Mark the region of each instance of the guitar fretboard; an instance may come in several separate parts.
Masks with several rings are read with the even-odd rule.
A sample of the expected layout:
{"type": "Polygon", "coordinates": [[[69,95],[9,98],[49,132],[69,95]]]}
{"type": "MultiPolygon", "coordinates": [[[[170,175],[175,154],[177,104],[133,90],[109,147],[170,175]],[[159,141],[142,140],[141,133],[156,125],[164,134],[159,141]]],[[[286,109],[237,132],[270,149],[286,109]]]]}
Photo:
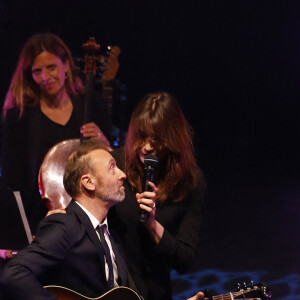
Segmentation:
{"type": "MultiPolygon", "coordinates": [[[[225,294],[214,296],[211,297],[213,298],[204,298],[204,300],[211,300],[209,299],[216,300],[232,300],[237,299],[235,298],[244,294],[241,292],[237,292],[235,293],[231,293],[225,294]]],[[[244,300],[262,300],[262,298],[241,298],[244,300]]]]}
{"type": "Polygon", "coordinates": [[[219,295],[211,297],[214,299],[212,300],[232,300],[234,299],[232,293],[228,293],[228,294],[219,295]]]}

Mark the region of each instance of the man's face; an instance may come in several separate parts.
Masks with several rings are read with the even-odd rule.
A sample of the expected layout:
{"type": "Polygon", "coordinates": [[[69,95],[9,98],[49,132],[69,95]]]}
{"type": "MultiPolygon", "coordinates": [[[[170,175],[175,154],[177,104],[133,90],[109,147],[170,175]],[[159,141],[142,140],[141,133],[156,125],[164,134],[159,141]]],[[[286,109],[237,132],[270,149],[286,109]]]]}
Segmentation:
{"type": "Polygon", "coordinates": [[[95,178],[96,176],[96,181],[95,196],[103,200],[104,201],[116,203],[123,201],[125,197],[125,191],[123,183],[126,178],[126,174],[118,168],[114,159],[109,152],[99,149],[100,150],[95,150],[90,153],[91,159],[92,164],[96,171],[95,178]]]}

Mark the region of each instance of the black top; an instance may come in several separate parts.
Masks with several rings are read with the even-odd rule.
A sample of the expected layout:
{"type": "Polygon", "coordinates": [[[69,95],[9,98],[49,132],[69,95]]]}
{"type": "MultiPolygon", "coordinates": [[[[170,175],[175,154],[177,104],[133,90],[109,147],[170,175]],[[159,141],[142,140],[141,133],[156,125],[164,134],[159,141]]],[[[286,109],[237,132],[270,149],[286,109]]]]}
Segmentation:
{"type": "MultiPolygon", "coordinates": [[[[69,120],[65,125],[61,125],[52,121],[41,111],[40,106],[26,108],[21,118],[19,118],[19,109],[15,108],[8,110],[3,128],[2,155],[2,177],[5,185],[12,189],[21,191],[21,195],[32,232],[35,232],[37,224],[45,215],[47,211],[46,206],[42,203],[38,188],[38,172],[45,156],[51,147],[64,140],[80,138],[80,128],[84,123],[84,101],[83,97],[73,101],[73,111],[69,120]]],[[[93,108],[93,120],[101,129],[105,135],[109,138],[110,132],[110,121],[108,117],[107,109],[98,102],[93,108]]]]}
{"type": "MultiPolygon", "coordinates": [[[[181,273],[187,271],[191,266],[197,254],[197,250],[200,240],[201,222],[203,218],[203,189],[200,183],[198,188],[190,193],[183,201],[176,203],[168,201],[163,205],[157,205],[156,212],[156,219],[165,229],[161,241],[156,245],[148,232],[145,228],[138,220],[138,212],[139,210],[134,191],[126,179],[125,184],[124,183],[126,196],[124,201],[111,208],[108,217],[110,227],[117,231],[119,235],[123,237],[127,253],[130,274],[131,274],[139,292],[144,298],[149,300],[162,299],[172,299],[170,275],[170,270],[173,268],[181,273]]],[[[122,149],[118,149],[112,153],[116,160],[118,167],[124,170],[124,153],[122,149]]]]}

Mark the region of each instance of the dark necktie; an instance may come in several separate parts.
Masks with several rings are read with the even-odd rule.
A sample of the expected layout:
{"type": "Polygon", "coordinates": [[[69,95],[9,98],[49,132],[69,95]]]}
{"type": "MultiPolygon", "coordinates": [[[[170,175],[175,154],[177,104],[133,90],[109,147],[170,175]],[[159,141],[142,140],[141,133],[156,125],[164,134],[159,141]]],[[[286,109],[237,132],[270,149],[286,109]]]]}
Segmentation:
{"type": "Polygon", "coordinates": [[[111,257],[109,248],[107,243],[105,239],[104,232],[106,228],[106,226],[105,224],[101,226],[99,226],[96,228],[100,236],[101,242],[103,247],[107,265],[108,265],[109,272],[108,279],[108,285],[109,289],[112,289],[114,286],[114,279],[113,270],[112,259],[111,257]]]}

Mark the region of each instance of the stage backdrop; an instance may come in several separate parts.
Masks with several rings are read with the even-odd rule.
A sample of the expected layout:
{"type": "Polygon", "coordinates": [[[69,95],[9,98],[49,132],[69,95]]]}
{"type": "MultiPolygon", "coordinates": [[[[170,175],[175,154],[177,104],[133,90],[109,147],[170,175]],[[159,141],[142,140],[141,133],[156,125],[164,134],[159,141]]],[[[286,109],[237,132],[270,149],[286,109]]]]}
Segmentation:
{"type": "Polygon", "coordinates": [[[299,118],[300,36],[299,5],[297,1],[273,1],[269,0],[235,1],[161,1],[98,0],[84,1],[55,0],[48,2],[30,0],[22,1],[12,0],[8,1],[0,0],[0,66],[0,86],[1,100],[5,96],[21,47],[32,33],[49,31],[58,34],[69,45],[75,57],[83,57],[82,45],[92,35],[103,47],[117,45],[121,50],[119,57],[120,66],[117,77],[122,86],[126,124],[133,108],[141,97],[150,91],[164,90],[169,91],[177,97],[195,133],[194,137],[198,161],[207,179],[207,211],[202,245],[199,249],[199,257],[191,273],[184,275],[173,274],[175,299],[183,299],[199,289],[210,288],[217,294],[232,291],[236,282],[268,282],[273,290],[273,299],[292,300],[300,299],[299,250],[299,212],[300,206],[299,143],[300,125],[299,118]]]}

